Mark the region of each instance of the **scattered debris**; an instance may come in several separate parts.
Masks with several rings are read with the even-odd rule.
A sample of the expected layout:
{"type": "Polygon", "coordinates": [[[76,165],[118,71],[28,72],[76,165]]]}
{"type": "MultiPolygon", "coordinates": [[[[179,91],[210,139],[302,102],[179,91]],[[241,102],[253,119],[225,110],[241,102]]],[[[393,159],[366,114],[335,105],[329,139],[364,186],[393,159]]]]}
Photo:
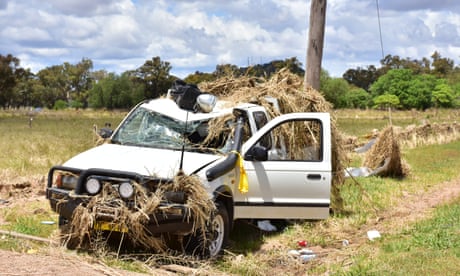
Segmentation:
{"type": "Polygon", "coordinates": [[[302,249],[298,250],[289,250],[288,252],[288,256],[291,256],[299,259],[303,262],[307,262],[315,258],[316,258],[316,254],[312,251],[314,250],[306,249],[302,249]]]}
{"type": "Polygon", "coordinates": [[[277,227],[271,224],[269,220],[260,220],[256,222],[258,223],[257,224],[258,228],[264,231],[271,232],[277,231],[277,227]]]}
{"type": "Polygon", "coordinates": [[[380,231],[375,230],[371,230],[367,232],[368,239],[371,241],[372,241],[381,237],[380,233],[378,232],[380,231]]]}

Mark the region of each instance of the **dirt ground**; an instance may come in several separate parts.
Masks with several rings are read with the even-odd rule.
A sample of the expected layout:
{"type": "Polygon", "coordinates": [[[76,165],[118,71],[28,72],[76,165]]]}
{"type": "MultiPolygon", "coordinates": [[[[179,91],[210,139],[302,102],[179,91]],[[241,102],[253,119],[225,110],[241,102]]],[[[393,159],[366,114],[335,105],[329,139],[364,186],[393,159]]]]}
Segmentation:
{"type": "MultiPolygon", "coordinates": [[[[460,178],[449,182],[441,183],[428,190],[415,194],[404,194],[405,200],[399,205],[379,215],[377,220],[362,227],[354,233],[346,233],[349,244],[346,251],[340,248],[314,248],[320,261],[324,263],[341,262],[345,265],[353,253],[353,248],[357,248],[367,241],[365,233],[369,230],[377,230],[382,233],[391,233],[400,229],[409,223],[425,217],[432,209],[438,205],[452,200],[460,196],[460,178]]],[[[60,247],[50,246],[50,248],[36,252],[32,251],[24,253],[0,250],[0,276],[7,275],[70,275],[74,276],[81,275],[144,275],[142,274],[109,267],[93,257],[87,257],[64,250],[60,247]]],[[[15,193],[10,190],[11,198],[0,197],[0,208],[7,208],[19,204],[25,204],[29,201],[45,200],[43,192],[33,188],[34,185],[25,185],[11,189],[21,189],[22,193],[15,193]]],[[[159,275],[196,274],[191,270],[186,271],[161,269],[155,270],[151,269],[148,275],[159,275]]],[[[5,223],[0,214],[0,224],[5,223]]],[[[265,245],[265,249],[271,245],[265,245]]],[[[0,237],[0,241],[5,237],[0,237]]]]}

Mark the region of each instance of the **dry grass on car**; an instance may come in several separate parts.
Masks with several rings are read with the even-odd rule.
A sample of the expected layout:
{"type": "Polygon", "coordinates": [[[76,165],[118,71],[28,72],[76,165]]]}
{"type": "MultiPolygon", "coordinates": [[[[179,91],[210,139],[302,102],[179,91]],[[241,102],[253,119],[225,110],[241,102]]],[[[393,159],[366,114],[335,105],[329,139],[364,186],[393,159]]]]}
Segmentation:
{"type": "Polygon", "coordinates": [[[89,199],[88,203],[84,205],[80,205],[75,209],[70,226],[69,236],[73,241],[77,243],[77,247],[82,247],[86,246],[85,242],[90,242],[89,248],[99,248],[98,239],[93,236],[97,233],[93,229],[98,220],[98,216],[102,213],[107,212],[112,214],[112,221],[114,225],[120,229],[127,229],[127,233],[131,241],[145,248],[152,249],[162,253],[168,248],[162,236],[153,235],[145,228],[145,224],[152,223],[150,215],[155,213],[166,214],[168,213],[167,207],[159,205],[164,199],[164,193],[168,191],[184,191],[186,195],[186,201],[185,205],[190,209],[188,220],[191,220],[194,232],[205,228],[207,224],[216,208],[214,203],[199,180],[197,176],[189,176],[182,174],[178,174],[172,183],[164,183],[154,192],[149,192],[139,184],[135,184],[135,193],[134,197],[135,207],[133,210],[128,208],[124,201],[118,195],[118,193],[112,185],[105,185],[101,193],[89,199]]]}
{"type": "MultiPolygon", "coordinates": [[[[234,103],[242,103],[246,102],[255,103],[264,106],[272,118],[283,114],[297,112],[328,112],[332,114],[332,107],[319,92],[311,88],[304,89],[303,79],[284,68],[269,79],[245,76],[236,78],[226,76],[215,81],[202,83],[199,86],[201,90],[218,96],[220,99],[234,103]],[[268,98],[276,98],[279,104],[279,109],[273,105],[268,98]]],[[[344,181],[343,171],[347,156],[346,152],[343,147],[344,143],[342,135],[338,129],[335,118],[332,118],[331,124],[332,138],[331,144],[333,177],[332,182],[332,198],[331,203],[333,211],[340,212],[343,208],[342,198],[340,194],[340,186],[344,181]]],[[[299,150],[290,149],[294,152],[303,149],[307,141],[302,139],[289,144],[299,148],[299,150]]],[[[298,138],[286,129],[283,133],[279,133],[287,141],[298,138]]],[[[225,127],[223,120],[222,122],[213,124],[213,128],[220,129],[225,127]]]]}

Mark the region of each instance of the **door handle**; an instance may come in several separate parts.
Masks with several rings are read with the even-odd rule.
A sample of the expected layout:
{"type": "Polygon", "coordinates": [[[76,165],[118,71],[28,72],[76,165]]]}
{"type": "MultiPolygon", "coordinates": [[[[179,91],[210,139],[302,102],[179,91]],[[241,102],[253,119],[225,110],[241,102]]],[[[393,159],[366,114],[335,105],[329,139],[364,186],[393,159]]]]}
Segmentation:
{"type": "Polygon", "coordinates": [[[310,180],[321,180],[321,175],[319,174],[307,174],[307,179],[310,180]]]}

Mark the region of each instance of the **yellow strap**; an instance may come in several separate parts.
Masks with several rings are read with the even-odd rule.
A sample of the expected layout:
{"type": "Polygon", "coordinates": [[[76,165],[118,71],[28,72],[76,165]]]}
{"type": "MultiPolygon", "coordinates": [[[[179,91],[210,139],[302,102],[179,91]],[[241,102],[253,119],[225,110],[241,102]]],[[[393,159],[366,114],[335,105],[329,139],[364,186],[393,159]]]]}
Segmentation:
{"type": "Polygon", "coordinates": [[[247,176],[243,165],[243,159],[240,153],[236,151],[232,151],[232,153],[234,153],[238,155],[238,159],[237,164],[239,166],[240,172],[240,176],[238,188],[241,193],[247,193],[249,188],[247,176]]]}

